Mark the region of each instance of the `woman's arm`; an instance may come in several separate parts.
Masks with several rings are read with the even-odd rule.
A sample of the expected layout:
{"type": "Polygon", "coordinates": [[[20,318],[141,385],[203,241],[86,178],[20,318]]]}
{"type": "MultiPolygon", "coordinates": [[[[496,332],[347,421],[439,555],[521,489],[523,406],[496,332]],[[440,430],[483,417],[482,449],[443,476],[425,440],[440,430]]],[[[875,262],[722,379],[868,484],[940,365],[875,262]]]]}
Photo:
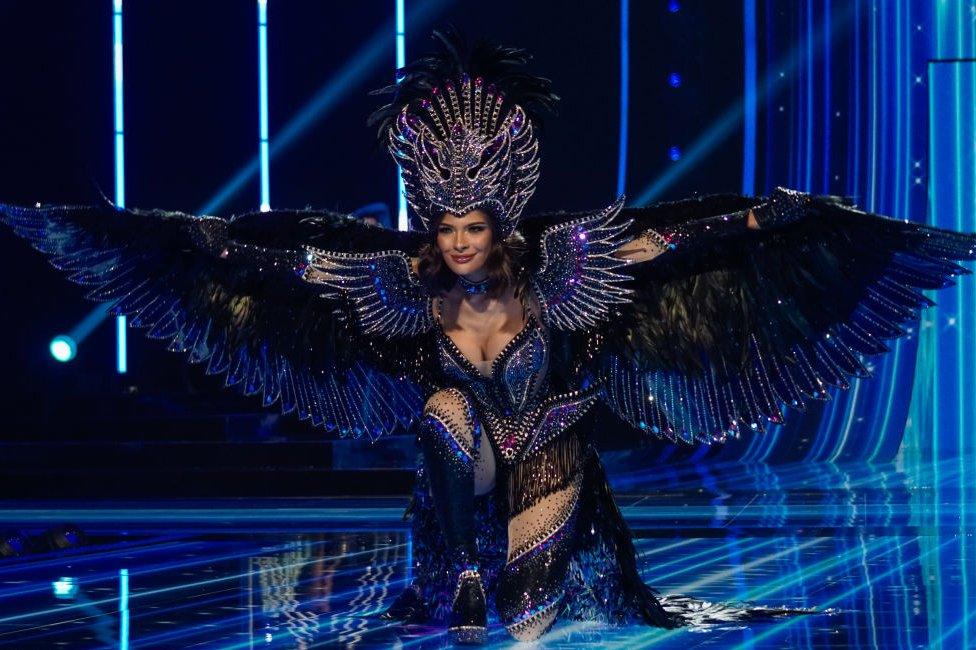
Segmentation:
{"type": "Polygon", "coordinates": [[[668,250],[672,250],[688,241],[707,239],[742,228],[759,229],[759,224],[752,208],[741,212],[682,223],[669,228],[660,230],[648,229],[624,244],[613,253],[614,257],[625,259],[632,263],[639,263],[649,261],[668,250]]]}

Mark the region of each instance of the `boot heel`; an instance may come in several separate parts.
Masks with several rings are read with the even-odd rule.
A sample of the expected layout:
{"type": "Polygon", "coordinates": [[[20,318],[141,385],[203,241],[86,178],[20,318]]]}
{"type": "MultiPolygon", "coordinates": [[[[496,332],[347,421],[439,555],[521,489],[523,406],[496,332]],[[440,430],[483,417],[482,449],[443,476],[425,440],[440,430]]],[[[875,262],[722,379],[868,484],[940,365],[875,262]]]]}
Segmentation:
{"type": "Polygon", "coordinates": [[[457,645],[482,645],[486,643],[487,637],[487,628],[479,626],[459,626],[449,628],[449,636],[452,644],[457,645]]]}

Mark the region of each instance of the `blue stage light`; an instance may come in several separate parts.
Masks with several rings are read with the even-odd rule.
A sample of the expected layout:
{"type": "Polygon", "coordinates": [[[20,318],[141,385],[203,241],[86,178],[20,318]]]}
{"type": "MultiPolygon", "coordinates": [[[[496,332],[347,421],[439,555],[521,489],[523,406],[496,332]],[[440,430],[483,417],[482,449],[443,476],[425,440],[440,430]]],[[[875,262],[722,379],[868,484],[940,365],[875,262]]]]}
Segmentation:
{"type": "Polygon", "coordinates": [[[129,645],[130,618],[129,611],[129,571],[126,567],[119,570],[119,647],[120,650],[129,650],[129,645]]]}
{"type": "MultiPolygon", "coordinates": [[[[120,208],[125,207],[124,144],[123,81],[122,5],[122,0],[113,0],[113,74],[115,165],[115,204],[120,208]]],[[[117,372],[121,374],[127,372],[127,355],[125,334],[126,320],[124,314],[116,317],[117,329],[117,372]]],[[[69,358],[74,357],[74,345],[72,342],[72,352],[69,358]]],[[[52,341],[52,355],[54,350],[52,341]]],[[[59,359],[65,361],[69,359],[59,359]]]]}
{"type": "MultiPolygon", "coordinates": [[[[350,54],[346,62],[311,98],[291,119],[276,130],[276,139],[274,145],[269,147],[269,157],[278,157],[295,144],[305,133],[366,78],[381,61],[382,55],[387,51],[390,24],[383,26],[356,51],[350,54]]],[[[259,156],[249,161],[219,188],[215,193],[197,212],[205,214],[216,214],[233,197],[244,188],[251,179],[260,173],[259,156]]],[[[411,13],[411,24],[422,27],[431,21],[449,0],[425,0],[416,4],[416,8],[411,13]]]]}
{"type": "Polygon", "coordinates": [[[72,338],[66,335],[58,335],[50,343],[49,348],[51,355],[57,360],[61,362],[67,362],[73,359],[76,353],[76,343],[72,338]]]}
{"type": "Polygon", "coordinates": [[[78,585],[75,578],[71,577],[62,577],[57,580],[52,582],[52,587],[55,598],[62,600],[69,600],[74,598],[78,591],[78,585]]]}
{"type": "MultiPolygon", "coordinates": [[[[398,70],[405,65],[405,0],[395,0],[395,80],[399,82],[398,70]]],[[[397,183],[398,213],[397,228],[402,231],[409,230],[409,224],[405,188],[400,167],[397,167],[397,183]]]]}
{"type": "Polygon", "coordinates": [[[676,146],[671,146],[669,149],[669,156],[670,160],[675,161],[675,162],[681,159],[682,153],[680,148],[676,146]]]}
{"type": "Polygon", "coordinates": [[[123,374],[127,372],[127,324],[125,315],[121,315],[116,318],[117,358],[117,372],[123,374]]]}
{"type": "Polygon", "coordinates": [[[620,9],[620,85],[618,163],[618,171],[617,196],[623,196],[625,192],[628,148],[629,82],[629,0],[621,0],[620,9]]]}
{"type": "Polygon", "coordinates": [[[680,74],[676,72],[669,73],[668,81],[670,86],[674,88],[681,87],[682,79],[680,74]]]}
{"type": "Polygon", "coordinates": [[[260,171],[260,211],[265,212],[270,211],[269,172],[268,87],[268,69],[267,62],[268,58],[267,41],[267,0],[258,0],[258,29],[259,79],[259,149],[260,171]]]}
{"type": "Polygon", "coordinates": [[[668,8],[669,12],[674,13],[678,12],[680,9],[680,3],[676,0],[670,0],[668,4],[668,8]]]}
{"type": "Polygon", "coordinates": [[[744,104],[743,127],[743,153],[742,194],[755,195],[756,148],[757,144],[758,112],[757,82],[758,78],[758,57],[757,14],[756,0],[745,0],[744,5],[744,77],[743,100],[744,104]]]}

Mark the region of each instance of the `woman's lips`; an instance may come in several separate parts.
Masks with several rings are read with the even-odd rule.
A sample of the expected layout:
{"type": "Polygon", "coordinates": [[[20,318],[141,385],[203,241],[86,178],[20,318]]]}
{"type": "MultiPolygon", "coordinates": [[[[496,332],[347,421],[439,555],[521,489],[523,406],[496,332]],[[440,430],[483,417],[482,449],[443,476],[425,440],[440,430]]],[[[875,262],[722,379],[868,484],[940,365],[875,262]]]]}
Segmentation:
{"type": "Polygon", "coordinates": [[[457,256],[453,255],[451,256],[454,261],[459,264],[465,263],[471,260],[474,256],[473,254],[465,256],[457,256]]]}

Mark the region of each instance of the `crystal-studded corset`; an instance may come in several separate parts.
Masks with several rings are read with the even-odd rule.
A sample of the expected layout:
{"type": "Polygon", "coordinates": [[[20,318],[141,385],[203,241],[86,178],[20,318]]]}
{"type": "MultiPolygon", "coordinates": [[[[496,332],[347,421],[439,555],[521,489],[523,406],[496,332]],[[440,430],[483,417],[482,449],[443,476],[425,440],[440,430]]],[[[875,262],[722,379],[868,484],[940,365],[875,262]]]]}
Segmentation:
{"type": "Polygon", "coordinates": [[[483,375],[459,349],[446,333],[438,318],[436,330],[438,354],[441,369],[447,381],[470,389],[477,399],[507,415],[518,413],[533,405],[543,393],[547,385],[549,354],[549,342],[546,334],[534,314],[530,314],[523,328],[505,346],[490,365],[490,376],[483,375]]]}

